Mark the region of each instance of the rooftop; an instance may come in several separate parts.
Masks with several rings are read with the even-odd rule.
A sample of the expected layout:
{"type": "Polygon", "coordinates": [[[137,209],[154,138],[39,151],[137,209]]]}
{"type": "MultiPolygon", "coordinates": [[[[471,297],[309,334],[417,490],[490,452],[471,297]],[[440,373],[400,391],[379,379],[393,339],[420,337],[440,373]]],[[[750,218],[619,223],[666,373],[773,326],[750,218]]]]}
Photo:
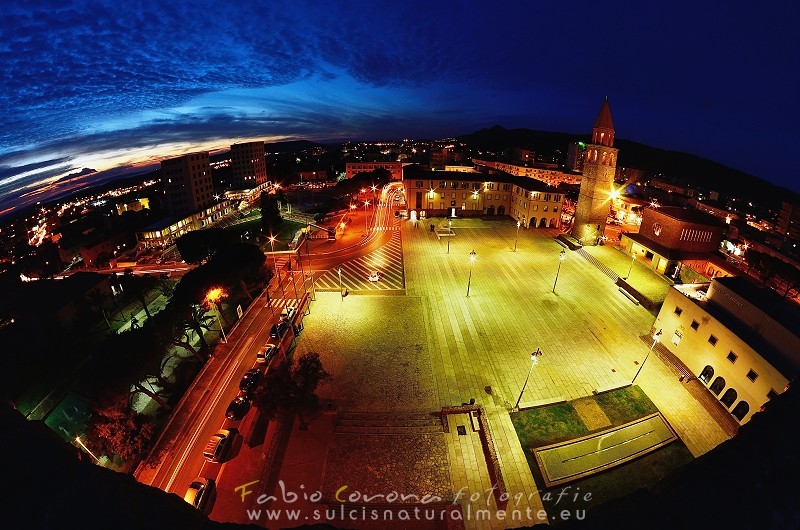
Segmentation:
{"type": "Polygon", "coordinates": [[[719,218],[707,213],[695,209],[685,208],[674,206],[662,206],[654,210],[659,213],[678,220],[687,222],[710,225],[713,226],[721,226],[722,224],[719,218]]]}

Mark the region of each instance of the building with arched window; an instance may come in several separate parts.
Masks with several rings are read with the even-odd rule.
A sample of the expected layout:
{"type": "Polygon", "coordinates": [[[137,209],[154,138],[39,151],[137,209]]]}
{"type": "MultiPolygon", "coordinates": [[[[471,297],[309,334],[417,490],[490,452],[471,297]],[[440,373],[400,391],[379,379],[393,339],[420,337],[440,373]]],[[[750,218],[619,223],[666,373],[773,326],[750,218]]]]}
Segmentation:
{"type": "Polygon", "coordinates": [[[758,287],[743,277],[718,277],[708,283],[675,285],[670,288],[653,328],[662,330],[662,344],[689,368],[728,412],[743,424],[768,401],[786,389],[800,371],[800,311],[771,290],[758,287]]]}

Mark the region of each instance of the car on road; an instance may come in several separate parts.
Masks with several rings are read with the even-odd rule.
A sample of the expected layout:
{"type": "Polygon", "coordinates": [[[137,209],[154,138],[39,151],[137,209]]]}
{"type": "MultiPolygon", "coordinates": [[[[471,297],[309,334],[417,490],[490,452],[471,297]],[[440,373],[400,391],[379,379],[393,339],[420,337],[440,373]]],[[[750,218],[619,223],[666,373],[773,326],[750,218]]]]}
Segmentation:
{"type": "Polygon", "coordinates": [[[184,496],[184,500],[205,514],[210,506],[210,500],[213,493],[215,485],[213,480],[203,477],[197,477],[190,484],[184,496]]]}
{"type": "Polygon", "coordinates": [[[368,277],[369,282],[376,282],[380,281],[382,277],[380,272],[378,271],[372,271],[368,277]]]}
{"type": "Polygon", "coordinates": [[[259,363],[263,365],[267,365],[274,359],[278,352],[278,348],[275,344],[269,343],[262,347],[257,353],[256,358],[259,363]]]}
{"type": "Polygon", "coordinates": [[[220,429],[210,437],[203,452],[204,457],[207,461],[217,463],[223,461],[231,447],[236,431],[235,429],[220,429]]]}
{"type": "Polygon", "coordinates": [[[285,321],[281,321],[272,325],[270,332],[270,337],[276,339],[281,339],[286,333],[289,327],[289,323],[285,321]]]}
{"type": "Polygon", "coordinates": [[[239,386],[240,391],[249,397],[253,394],[260,383],[262,376],[262,372],[260,368],[256,367],[250,369],[245,373],[240,381],[239,386]]]}
{"type": "Polygon", "coordinates": [[[235,420],[241,420],[247,413],[250,409],[251,405],[250,401],[248,397],[240,394],[230,402],[225,414],[228,419],[235,420]]]}
{"type": "Polygon", "coordinates": [[[297,311],[296,307],[285,306],[280,315],[281,319],[288,320],[289,320],[293,319],[297,312],[297,311]]]}

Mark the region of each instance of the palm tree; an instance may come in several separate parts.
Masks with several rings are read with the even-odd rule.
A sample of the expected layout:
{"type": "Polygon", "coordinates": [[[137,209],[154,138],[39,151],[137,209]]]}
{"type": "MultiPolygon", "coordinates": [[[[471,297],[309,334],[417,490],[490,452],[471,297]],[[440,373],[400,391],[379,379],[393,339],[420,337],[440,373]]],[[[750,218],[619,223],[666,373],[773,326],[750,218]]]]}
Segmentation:
{"type": "Polygon", "coordinates": [[[126,289],[133,293],[133,294],[142,305],[148,320],[151,318],[148,307],[146,297],[147,292],[152,288],[155,280],[149,276],[136,276],[131,269],[126,269],[123,277],[126,289]]]}
{"type": "Polygon", "coordinates": [[[89,291],[86,296],[87,300],[95,311],[99,310],[101,312],[109,331],[113,333],[113,328],[112,328],[105,309],[105,303],[110,298],[107,292],[97,287],[89,291]]]}
{"type": "Polygon", "coordinates": [[[205,308],[198,304],[193,304],[188,308],[188,312],[185,316],[186,319],[184,324],[187,330],[194,331],[198,336],[200,340],[201,346],[200,350],[204,352],[208,350],[209,346],[204,337],[204,331],[211,331],[211,323],[213,320],[213,316],[208,314],[205,308]]]}

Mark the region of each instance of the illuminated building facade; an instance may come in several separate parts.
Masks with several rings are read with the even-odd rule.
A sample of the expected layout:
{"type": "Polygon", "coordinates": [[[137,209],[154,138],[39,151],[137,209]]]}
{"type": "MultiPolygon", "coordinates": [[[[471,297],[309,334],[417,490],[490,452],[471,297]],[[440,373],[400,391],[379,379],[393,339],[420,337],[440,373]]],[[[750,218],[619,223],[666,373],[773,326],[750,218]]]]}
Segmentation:
{"type": "Polygon", "coordinates": [[[654,325],[655,330],[663,330],[661,344],[682,361],[698,379],[740,423],[745,423],[769,400],[781,393],[796,376],[800,365],[800,314],[796,308],[771,290],[757,287],[744,277],[714,278],[710,283],[674,285],[669,291],[654,325]]]}
{"type": "Polygon", "coordinates": [[[231,187],[239,190],[255,188],[262,184],[266,183],[267,177],[264,142],[250,142],[246,143],[236,144],[231,145],[231,172],[232,176],[231,187]]]}
{"type": "Polygon", "coordinates": [[[352,178],[359,173],[368,173],[378,169],[385,169],[391,173],[391,180],[402,180],[403,176],[403,162],[346,162],[346,178],[348,179],[352,178]]]}

